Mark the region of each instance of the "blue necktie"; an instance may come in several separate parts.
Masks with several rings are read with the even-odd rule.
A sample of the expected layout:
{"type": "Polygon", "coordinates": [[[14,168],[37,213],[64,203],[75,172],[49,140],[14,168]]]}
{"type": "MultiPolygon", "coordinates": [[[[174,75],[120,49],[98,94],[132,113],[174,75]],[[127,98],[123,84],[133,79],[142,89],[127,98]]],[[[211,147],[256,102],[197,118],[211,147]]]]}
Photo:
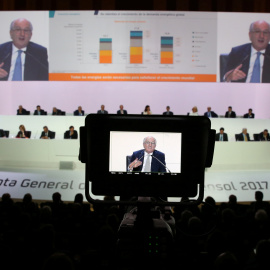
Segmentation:
{"type": "Polygon", "coordinates": [[[262,53],[258,52],[257,53],[257,57],[254,64],[251,80],[250,82],[253,83],[259,83],[260,81],[260,54],[262,53]]]}
{"type": "Polygon", "coordinates": [[[22,67],[21,56],[22,50],[18,50],[18,55],[16,60],[14,72],[12,80],[15,81],[22,81],[22,67]]]}

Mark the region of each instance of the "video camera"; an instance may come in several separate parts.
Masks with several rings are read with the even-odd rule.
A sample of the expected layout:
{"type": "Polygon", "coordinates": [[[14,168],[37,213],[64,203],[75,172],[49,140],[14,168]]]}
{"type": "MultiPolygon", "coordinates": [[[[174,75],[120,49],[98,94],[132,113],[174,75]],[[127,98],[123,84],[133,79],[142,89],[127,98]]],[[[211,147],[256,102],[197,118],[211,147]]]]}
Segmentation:
{"type": "MultiPolygon", "coordinates": [[[[141,244],[149,241],[155,241],[154,246],[160,247],[158,240],[167,238],[167,243],[171,242],[174,236],[174,220],[172,216],[171,207],[181,204],[199,204],[203,201],[205,168],[211,167],[213,158],[215,141],[215,130],[212,130],[209,118],[202,116],[179,116],[139,115],[89,114],[85,119],[85,126],[80,128],[80,151],[79,158],[81,162],[85,164],[85,194],[88,201],[93,204],[98,203],[123,205],[131,209],[125,213],[119,229],[119,236],[118,247],[123,250],[127,248],[127,239],[138,244],[143,251],[141,244]],[[154,142],[150,142],[154,149],[151,155],[152,159],[151,168],[158,164],[157,169],[153,171],[144,172],[143,166],[129,166],[135,157],[143,163],[146,144],[145,138],[154,138],[154,142]],[[90,196],[90,190],[93,195],[104,196],[119,196],[120,200],[111,201],[95,200],[90,196]],[[169,197],[188,197],[197,199],[186,201],[168,201],[169,197]]],[[[150,252],[160,252],[156,249],[150,252]]],[[[149,246],[154,247],[151,242],[149,246]]]]}

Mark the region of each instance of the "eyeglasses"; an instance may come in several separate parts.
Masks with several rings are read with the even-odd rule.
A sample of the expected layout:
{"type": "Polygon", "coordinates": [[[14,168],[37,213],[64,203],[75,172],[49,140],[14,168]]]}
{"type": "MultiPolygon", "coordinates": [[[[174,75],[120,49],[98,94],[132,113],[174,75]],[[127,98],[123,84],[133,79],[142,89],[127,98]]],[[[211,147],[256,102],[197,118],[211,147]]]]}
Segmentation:
{"type": "Polygon", "coordinates": [[[265,37],[266,36],[270,35],[270,31],[264,31],[256,30],[252,30],[252,32],[258,35],[262,33],[265,37]]]}
{"type": "Polygon", "coordinates": [[[24,34],[28,35],[33,31],[30,29],[23,29],[19,28],[15,28],[11,30],[15,31],[18,35],[18,33],[24,32],[24,34]]]}
{"type": "Polygon", "coordinates": [[[152,144],[150,145],[155,145],[157,143],[153,142],[146,141],[145,144],[149,145],[152,144]]]}

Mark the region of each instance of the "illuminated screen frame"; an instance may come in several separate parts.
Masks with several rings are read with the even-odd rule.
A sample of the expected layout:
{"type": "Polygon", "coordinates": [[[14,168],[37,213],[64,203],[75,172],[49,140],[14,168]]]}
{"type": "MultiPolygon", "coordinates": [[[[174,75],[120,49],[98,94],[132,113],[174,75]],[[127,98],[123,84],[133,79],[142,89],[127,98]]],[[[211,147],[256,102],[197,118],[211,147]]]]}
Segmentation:
{"type": "Polygon", "coordinates": [[[121,173],[128,172],[126,164],[126,157],[131,155],[135,150],[139,150],[143,149],[143,141],[145,137],[151,136],[156,139],[156,145],[155,150],[159,151],[165,154],[165,166],[161,165],[166,169],[167,173],[181,173],[181,148],[182,142],[181,137],[182,133],[162,132],[153,132],[121,131],[110,131],[110,140],[109,171],[113,173],[121,173]]]}
{"type": "Polygon", "coordinates": [[[198,194],[198,185],[204,184],[204,174],[208,149],[208,143],[211,124],[209,118],[202,116],[195,117],[183,116],[170,116],[172,117],[154,115],[150,116],[136,115],[128,115],[124,116],[111,114],[104,115],[96,114],[90,114],[85,118],[86,138],[86,145],[80,145],[86,153],[86,181],[90,181],[93,195],[110,195],[119,196],[123,195],[136,196],[156,196],[179,197],[185,196],[194,197],[198,194]],[[109,169],[110,159],[110,132],[135,132],[133,131],[149,133],[155,132],[164,133],[181,133],[182,142],[181,147],[181,173],[162,173],[158,174],[154,173],[111,173],[109,169]]]}

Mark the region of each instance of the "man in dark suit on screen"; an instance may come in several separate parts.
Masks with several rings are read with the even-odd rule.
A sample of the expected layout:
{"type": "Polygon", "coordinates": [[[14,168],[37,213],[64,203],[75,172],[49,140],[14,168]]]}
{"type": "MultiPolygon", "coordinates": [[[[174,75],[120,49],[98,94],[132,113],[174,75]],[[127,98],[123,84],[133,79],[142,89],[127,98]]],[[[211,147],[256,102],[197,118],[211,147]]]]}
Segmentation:
{"type": "Polygon", "coordinates": [[[7,81],[48,81],[48,58],[47,49],[40,45],[30,41],[32,36],[33,27],[30,21],[23,19],[17,19],[12,22],[10,26],[10,36],[12,41],[0,45],[0,80],[7,81]]]}
{"type": "Polygon", "coordinates": [[[142,149],[138,151],[133,152],[128,169],[129,171],[150,172],[166,172],[166,169],[165,154],[159,151],[155,150],[156,146],[156,140],[153,136],[149,136],[145,138],[144,137],[143,143],[144,149],[142,149]]]}
{"type": "Polygon", "coordinates": [[[249,38],[252,43],[249,43],[232,48],[232,49],[228,57],[228,61],[227,65],[225,69],[224,81],[229,82],[236,82],[259,83],[270,83],[270,47],[269,43],[270,39],[270,25],[266,21],[261,20],[253,22],[250,26],[249,33],[249,38]]]}

